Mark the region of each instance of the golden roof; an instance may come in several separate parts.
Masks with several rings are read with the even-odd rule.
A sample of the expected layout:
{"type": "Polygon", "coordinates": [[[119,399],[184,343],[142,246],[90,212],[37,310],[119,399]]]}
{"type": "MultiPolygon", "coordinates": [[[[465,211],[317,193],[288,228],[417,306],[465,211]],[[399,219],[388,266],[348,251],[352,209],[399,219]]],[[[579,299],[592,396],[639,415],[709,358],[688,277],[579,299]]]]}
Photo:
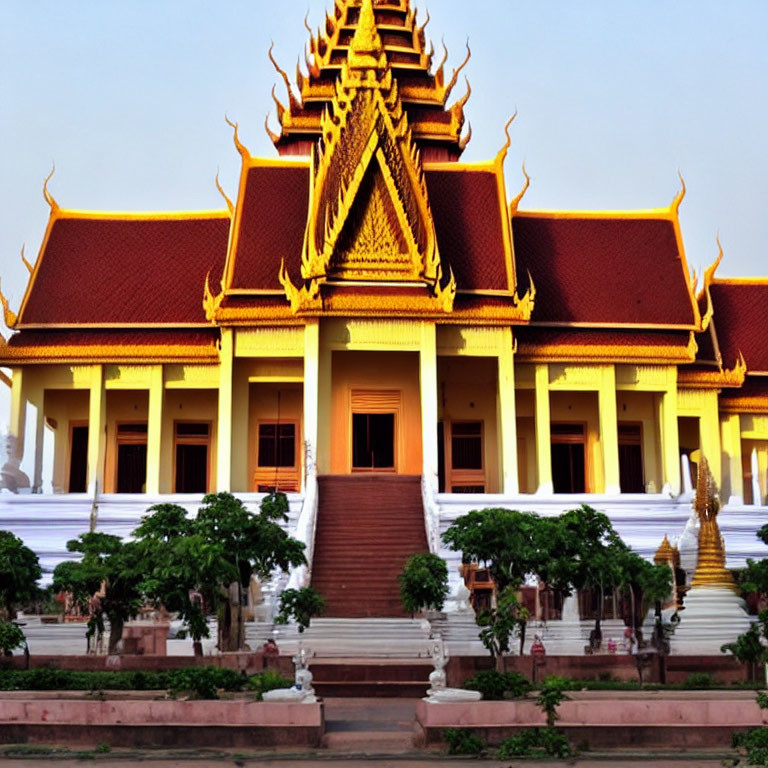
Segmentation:
{"type": "Polygon", "coordinates": [[[417,142],[439,147],[438,159],[458,159],[470,137],[462,138],[464,108],[471,92],[468,83],[465,95],[449,107],[447,102],[470,55],[469,48],[465,59],[448,80],[445,73],[447,50],[436,70],[432,73],[433,49],[427,46],[425,30],[429,17],[419,25],[416,11],[411,9],[409,0],[375,0],[366,12],[367,0],[335,0],[334,8],[316,34],[310,29],[309,53],[306,57],[307,75],[297,67],[295,88],[286,73],[277,63],[270,48],[269,56],[286,87],[288,104],[283,104],[272,89],[281,130],[279,134],[268,131],[281,153],[295,154],[297,146],[306,154],[310,145],[321,135],[323,113],[335,99],[337,82],[351,52],[361,26],[372,28],[381,44],[380,63],[392,72],[402,103],[406,110],[417,142]]]}

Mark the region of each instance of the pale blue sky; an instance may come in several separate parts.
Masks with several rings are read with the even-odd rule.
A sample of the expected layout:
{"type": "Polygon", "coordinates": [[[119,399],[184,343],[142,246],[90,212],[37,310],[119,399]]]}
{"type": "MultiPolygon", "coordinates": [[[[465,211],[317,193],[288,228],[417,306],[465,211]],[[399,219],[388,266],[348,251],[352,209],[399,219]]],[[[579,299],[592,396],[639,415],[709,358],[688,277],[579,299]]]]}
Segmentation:
{"type": "MultiPolygon", "coordinates": [[[[421,13],[428,6],[432,19],[427,31],[439,52],[442,36],[449,46],[451,66],[460,63],[468,36],[474,55],[466,71],[474,92],[466,111],[475,135],[464,158],[471,161],[492,157],[503,142],[503,124],[516,107],[520,110],[507,163],[508,195],[516,194],[522,183],[520,165],[524,159],[533,182],[523,208],[642,208],[668,205],[678,190],[677,170],[682,170],[690,192],[681,212],[688,259],[696,269],[707,265],[716,254],[715,235],[719,230],[727,254],[721,274],[768,274],[765,245],[768,232],[768,158],[765,147],[768,70],[768,3],[763,0],[605,0],[474,0],[416,1],[421,13]]],[[[226,0],[219,2],[196,0],[0,0],[0,277],[14,307],[21,301],[27,275],[18,255],[23,242],[32,261],[38,252],[48,213],[40,189],[54,159],[57,167],[50,189],[63,207],[122,210],[219,208],[223,204],[212,183],[218,166],[225,189],[235,195],[239,164],[223,114],[241,122],[241,136],[254,154],[274,155],[263,128],[264,115],[273,108],[269,90],[278,79],[265,54],[272,38],[278,59],[291,74],[307,38],[302,19],[307,11],[315,28],[333,0],[226,0]]]]}

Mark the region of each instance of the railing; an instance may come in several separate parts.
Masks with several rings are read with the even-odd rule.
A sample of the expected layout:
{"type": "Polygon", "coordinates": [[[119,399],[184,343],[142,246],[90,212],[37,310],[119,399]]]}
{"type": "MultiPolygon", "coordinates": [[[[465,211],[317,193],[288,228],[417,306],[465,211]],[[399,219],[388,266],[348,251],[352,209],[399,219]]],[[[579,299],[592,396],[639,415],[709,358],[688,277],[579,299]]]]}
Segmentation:
{"type": "Polygon", "coordinates": [[[435,482],[425,474],[421,477],[422,497],[427,541],[432,554],[438,554],[440,549],[440,508],[437,502],[435,482]]]}

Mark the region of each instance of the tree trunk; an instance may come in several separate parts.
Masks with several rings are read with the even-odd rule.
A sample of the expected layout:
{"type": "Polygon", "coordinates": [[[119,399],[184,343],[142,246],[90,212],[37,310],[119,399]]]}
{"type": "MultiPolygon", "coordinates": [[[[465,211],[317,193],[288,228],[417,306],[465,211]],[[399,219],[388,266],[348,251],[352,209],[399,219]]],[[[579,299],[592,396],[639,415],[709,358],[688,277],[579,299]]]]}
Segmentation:
{"type": "Polygon", "coordinates": [[[235,582],[230,585],[225,597],[223,610],[219,611],[219,630],[218,645],[220,652],[235,652],[241,649],[245,642],[245,634],[244,619],[242,607],[242,587],[239,582],[235,582]]]}
{"type": "Polygon", "coordinates": [[[203,657],[203,651],[202,642],[199,638],[193,640],[193,652],[195,657],[203,657]]]}
{"type": "Polygon", "coordinates": [[[123,618],[113,617],[110,620],[110,630],[108,644],[108,655],[114,655],[117,651],[117,645],[121,642],[123,633],[124,623],[123,618]]]}

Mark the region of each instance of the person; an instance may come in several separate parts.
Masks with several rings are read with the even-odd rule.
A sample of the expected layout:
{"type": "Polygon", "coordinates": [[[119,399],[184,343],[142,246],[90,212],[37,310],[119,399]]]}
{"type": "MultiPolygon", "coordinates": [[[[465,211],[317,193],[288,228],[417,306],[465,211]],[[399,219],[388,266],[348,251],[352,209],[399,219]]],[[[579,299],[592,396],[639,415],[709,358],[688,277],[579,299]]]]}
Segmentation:
{"type": "Polygon", "coordinates": [[[278,647],[274,639],[271,638],[267,639],[262,648],[262,653],[266,656],[274,657],[275,656],[279,656],[280,652],[278,647]]]}
{"type": "Polygon", "coordinates": [[[546,655],[546,650],[541,638],[538,634],[534,634],[534,640],[531,646],[530,651],[531,655],[535,657],[542,657],[546,655]]]}

